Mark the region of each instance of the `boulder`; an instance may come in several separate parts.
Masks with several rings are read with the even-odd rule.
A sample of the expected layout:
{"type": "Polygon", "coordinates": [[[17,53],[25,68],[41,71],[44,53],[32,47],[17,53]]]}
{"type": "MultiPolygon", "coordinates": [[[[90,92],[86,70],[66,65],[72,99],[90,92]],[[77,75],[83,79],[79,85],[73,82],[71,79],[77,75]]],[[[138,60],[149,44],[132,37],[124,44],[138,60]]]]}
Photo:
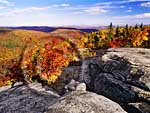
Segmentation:
{"type": "Polygon", "coordinates": [[[67,92],[69,91],[65,91],[69,89],[70,90],[75,90],[75,89],[74,85],[75,87],[77,83],[75,82],[78,80],[79,74],[80,66],[70,66],[65,68],[64,67],[63,71],[60,76],[59,76],[57,81],[50,86],[57,91],[60,95],[63,95],[67,92]]]}
{"type": "Polygon", "coordinates": [[[138,95],[136,94],[137,93],[131,90],[131,86],[127,84],[126,84],[123,82],[114,78],[112,74],[106,73],[101,73],[96,77],[94,85],[94,92],[97,92],[95,93],[103,95],[119,103],[124,103],[135,102],[138,97],[138,95]]]}
{"type": "Polygon", "coordinates": [[[84,83],[79,83],[76,87],[76,91],[86,91],[86,84],[84,83]]]}
{"type": "Polygon", "coordinates": [[[120,106],[120,105],[108,99],[103,96],[95,94],[95,93],[83,91],[74,91],[76,92],[72,92],[59,99],[56,103],[51,106],[49,106],[48,110],[49,111],[44,113],[126,113],[120,106]]]}
{"type": "Polygon", "coordinates": [[[85,83],[81,83],[77,81],[76,81],[73,79],[72,79],[69,84],[68,83],[65,87],[66,92],[73,91],[86,91],[86,84],[85,83]]]}
{"type": "Polygon", "coordinates": [[[145,102],[140,102],[138,103],[130,103],[124,107],[127,111],[129,113],[150,113],[150,104],[144,103],[145,102]]]}
{"type": "Polygon", "coordinates": [[[111,48],[113,49],[103,50],[97,50],[97,56],[95,57],[84,59],[81,67],[80,76],[80,81],[84,82],[87,86],[87,90],[91,91],[104,96],[112,100],[121,104],[135,103],[140,101],[148,103],[150,102],[149,97],[150,99],[150,86],[149,88],[150,80],[150,49],[138,48],[111,48]]]}
{"type": "Polygon", "coordinates": [[[9,88],[9,89],[6,87],[2,87],[2,91],[0,87],[0,113],[43,113],[48,109],[48,105],[49,106],[52,104],[58,99],[59,95],[53,91],[50,90],[46,91],[43,87],[42,89],[42,85],[37,83],[35,83],[27,86],[19,85],[21,86],[16,86],[13,88],[9,88]],[[5,88],[7,89],[4,89],[5,88]]]}
{"type": "Polygon", "coordinates": [[[144,83],[150,88],[149,83],[150,85],[150,59],[149,61],[150,57],[150,49],[140,48],[116,48],[118,49],[112,48],[113,49],[108,49],[106,53],[102,56],[102,60],[105,62],[111,61],[112,57],[117,56],[121,58],[127,59],[129,63],[131,68],[130,70],[130,74],[131,74],[133,79],[138,80],[144,83]]]}

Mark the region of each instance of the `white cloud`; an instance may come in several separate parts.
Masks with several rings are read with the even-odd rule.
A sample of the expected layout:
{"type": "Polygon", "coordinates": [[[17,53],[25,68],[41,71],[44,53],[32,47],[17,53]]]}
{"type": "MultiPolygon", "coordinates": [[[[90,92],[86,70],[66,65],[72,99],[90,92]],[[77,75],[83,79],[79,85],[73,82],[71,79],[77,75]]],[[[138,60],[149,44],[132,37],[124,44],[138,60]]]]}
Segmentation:
{"type": "Polygon", "coordinates": [[[145,13],[143,14],[135,15],[136,18],[150,18],[150,13],[145,13]]]}
{"type": "Polygon", "coordinates": [[[110,5],[114,3],[112,2],[99,2],[101,3],[96,3],[96,5],[110,5]]]}
{"type": "Polygon", "coordinates": [[[134,9],[132,7],[128,7],[128,10],[124,11],[129,13],[133,11],[132,9],[134,9]]]}
{"type": "Polygon", "coordinates": [[[46,6],[44,7],[35,7],[21,8],[17,8],[13,10],[7,12],[1,13],[0,14],[1,17],[6,16],[13,16],[18,14],[31,13],[36,11],[40,11],[45,10],[49,8],[50,8],[50,6],[46,6]]]}
{"type": "MultiPolygon", "coordinates": [[[[67,7],[62,7],[64,8],[57,7],[57,9],[55,10],[62,11],[71,11],[73,15],[74,14],[77,14],[86,13],[94,15],[102,13],[105,13],[111,10],[106,10],[109,9],[113,8],[113,6],[103,6],[91,5],[87,6],[83,5],[71,6],[70,8],[69,4],[67,7]]],[[[54,6],[56,7],[55,4],[54,6]]]]}
{"type": "Polygon", "coordinates": [[[128,0],[128,2],[139,2],[146,1],[150,1],[148,0],[128,0]]]}
{"type": "Polygon", "coordinates": [[[14,3],[10,2],[7,0],[0,0],[0,4],[3,4],[7,6],[14,6],[14,3]]]}
{"type": "Polygon", "coordinates": [[[112,0],[112,2],[101,3],[97,4],[81,5],[60,4],[53,4],[46,6],[37,6],[21,8],[9,7],[7,5],[0,4],[0,9],[4,9],[0,11],[0,23],[3,25],[13,25],[11,24],[18,25],[62,25],[79,24],[77,25],[85,24],[89,25],[90,23],[91,25],[93,24],[97,25],[98,23],[103,25],[106,24],[110,23],[110,21],[111,21],[118,24],[119,23],[135,23],[136,20],[143,21],[145,24],[145,19],[147,22],[150,17],[150,13],[146,13],[134,15],[121,16],[116,17],[112,17],[113,13],[111,14],[112,13],[109,11],[113,11],[113,9],[115,9],[114,12],[119,9],[122,8],[122,15],[127,14],[129,14],[124,12],[132,12],[133,8],[131,7],[125,6],[127,5],[123,3],[140,1],[142,0],[132,0],[114,1],[112,0]],[[9,8],[7,8],[5,9],[5,6],[9,8]],[[109,14],[106,13],[109,12],[110,12],[109,14]],[[88,19],[86,18],[90,18],[90,20],[88,19]],[[61,22],[60,20],[61,17],[61,22]]]}
{"type": "Polygon", "coordinates": [[[37,11],[44,10],[49,8],[49,6],[45,6],[47,7],[31,7],[20,10],[20,9],[13,11],[17,13],[24,12],[28,12],[37,11]]]}
{"type": "Polygon", "coordinates": [[[39,26],[41,25],[46,26],[50,26],[51,18],[53,18],[53,15],[48,14],[44,13],[39,13],[35,15],[24,15],[24,14],[16,16],[12,16],[11,18],[7,17],[2,17],[0,20],[1,26],[30,26],[39,25],[39,26]]]}
{"type": "Polygon", "coordinates": [[[129,12],[128,13],[133,11],[130,9],[129,9],[125,12],[129,12]]]}
{"type": "Polygon", "coordinates": [[[69,7],[71,5],[69,4],[60,4],[60,6],[65,7],[69,7]]]}
{"type": "Polygon", "coordinates": [[[10,2],[6,0],[0,0],[0,3],[7,4],[11,3],[10,2]]]}
{"type": "Polygon", "coordinates": [[[52,7],[69,7],[71,5],[69,4],[56,4],[52,5],[52,7]]]}
{"type": "Polygon", "coordinates": [[[150,18],[150,13],[142,13],[144,14],[131,15],[126,16],[122,16],[112,17],[115,19],[137,19],[150,18]]]}
{"type": "Polygon", "coordinates": [[[124,0],[117,3],[126,3],[139,2],[145,2],[150,1],[150,0],[124,0]]]}
{"type": "Polygon", "coordinates": [[[84,11],[90,14],[94,14],[93,15],[97,14],[104,13],[108,12],[108,10],[103,9],[100,7],[96,7],[98,6],[95,7],[91,7],[85,10],[84,11]]]}
{"type": "MultiPolygon", "coordinates": [[[[50,9],[50,8],[54,8],[59,9],[60,8],[61,9],[67,7],[71,6],[69,5],[71,4],[55,4],[53,5],[46,6],[40,7],[33,7],[35,6],[31,7],[21,8],[9,9],[9,11],[1,13],[0,14],[1,18],[3,16],[12,16],[20,14],[29,13],[27,14],[37,12],[50,9]]],[[[2,6],[0,8],[1,9],[7,8],[2,6]]]]}
{"type": "Polygon", "coordinates": [[[121,5],[120,8],[125,8],[125,6],[123,5],[121,5]]]}
{"type": "Polygon", "coordinates": [[[144,2],[146,3],[141,3],[141,6],[144,7],[150,7],[150,2],[144,2]]]}
{"type": "Polygon", "coordinates": [[[128,7],[129,10],[130,8],[130,10],[134,8],[130,7],[128,7]]]}
{"type": "Polygon", "coordinates": [[[121,1],[108,2],[104,2],[102,3],[100,2],[101,3],[96,3],[96,5],[106,5],[119,4],[129,3],[136,2],[146,2],[150,1],[150,0],[123,0],[121,1]]]}
{"type": "Polygon", "coordinates": [[[0,10],[3,9],[7,8],[4,6],[0,6],[0,10]]]}
{"type": "MultiPolygon", "coordinates": [[[[98,6],[102,8],[108,9],[119,8],[120,8],[120,6],[115,6],[114,3],[116,2],[99,2],[101,3],[97,3],[94,5],[95,7],[98,6]]],[[[123,4],[121,7],[124,7],[123,4]]]]}
{"type": "Polygon", "coordinates": [[[122,1],[118,1],[114,3],[119,4],[130,3],[135,2],[143,2],[150,1],[150,0],[124,0],[122,1]]]}
{"type": "Polygon", "coordinates": [[[28,12],[38,11],[45,10],[49,8],[50,8],[50,6],[46,6],[44,7],[31,7],[19,9],[16,9],[11,12],[12,13],[16,14],[28,12]]]}
{"type": "Polygon", "coordinates": [[[85,12],[81,11],[76,11],[72,13],[78,15],[79,14],[83,14],[85,12]]]}

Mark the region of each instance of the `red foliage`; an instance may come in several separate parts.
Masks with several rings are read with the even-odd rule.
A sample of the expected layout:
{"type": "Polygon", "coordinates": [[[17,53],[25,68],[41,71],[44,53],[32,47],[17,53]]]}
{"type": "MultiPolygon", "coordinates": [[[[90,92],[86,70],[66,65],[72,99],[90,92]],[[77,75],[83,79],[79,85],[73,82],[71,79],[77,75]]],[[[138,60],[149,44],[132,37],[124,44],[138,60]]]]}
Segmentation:
{"type": "Polygon", "coordinates": [[[116,39],[114,40],[109,42],[108,45],[110,48],[116,48],[124,46],[123,45],[123,40],[121,39],[116,39]]]}
{"type": "Polygon", "coordinates": [[[4,86],[9,84],[9,81],[11,81],[11,78],[9,77],[1,77],[0,80],[0,87],[4,86]]]}
{"type": "Polygon", "coordinates": [[[61,73],[62,71],[62,67],[64,67],[68,65],[70,59],[69,59],[68,55],[73,53],[72,52],[69,46],[70,46],[67,42],[55,39],[50,42],[46,44],[42,47],[37,46],[31,49],[27,50],[22,62],[22,68],[27,75],[31,78],[34,76],[38,76],[43,80],[45,80],[49,82],[47,83],[51,83],[55,82],[58,77],[61,73]]]}

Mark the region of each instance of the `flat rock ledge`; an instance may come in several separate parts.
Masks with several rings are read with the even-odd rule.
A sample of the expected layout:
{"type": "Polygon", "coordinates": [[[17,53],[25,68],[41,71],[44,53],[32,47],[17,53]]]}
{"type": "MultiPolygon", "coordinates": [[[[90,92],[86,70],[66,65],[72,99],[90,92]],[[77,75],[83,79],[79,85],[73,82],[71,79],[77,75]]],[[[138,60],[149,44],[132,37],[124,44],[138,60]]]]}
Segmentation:
{"type": "Polygon", "coordinates": [[[38,83],[35,83],[31,84],[27,85],[29,86],[22,85],[16,86],[13,88],[4,87],[0,88],[0,113],[126,113],[118,104],[110,100],[103,96],[95,94],[95,93],[84,91],[74,91],[66,94],[62,97],[61,97],[55,92],[51,90],[46,90],[38,83]]]}
{"type": "Polygon", "coordinates": [[[34,83],[32,84],[27,85],[29,86],[22,85],[16,86],[13,88],[9,88],[9,86],[0,88],[0,113],[45,113],[43,112],[47,111],[48,107],[54,103],[59,97],[59,95],[58,94],[53,92],[54,91],[46,91],[43,87],[42,89],[42,85],[38,83],[34,83]]]}
{"type": "Polygon", "coordinates": [[[76,91],[72,92],[59,99],[57,102],[48,108],[48,112],[44,112],[47,113],[126,113],[120,106],[120,105],[103,96],[99,95],[98,95],[95,93],[83,91],[76,91]]]}

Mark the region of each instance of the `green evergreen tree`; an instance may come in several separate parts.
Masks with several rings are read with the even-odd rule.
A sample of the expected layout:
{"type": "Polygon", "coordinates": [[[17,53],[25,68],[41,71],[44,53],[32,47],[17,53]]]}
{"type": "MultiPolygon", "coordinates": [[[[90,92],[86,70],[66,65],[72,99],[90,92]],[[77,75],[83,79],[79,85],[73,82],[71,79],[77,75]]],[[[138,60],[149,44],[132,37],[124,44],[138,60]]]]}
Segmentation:
{"type": "Polygon", "coordinates": [[[116,30],[115,37],[119,37],[120,35],[120,27],[118,26],[117,25],[116,30]]]}
{"type": "Polygon", "coordinates": [[[137,23],[135,26],[135,29],[138,29],[139,27],[137,23]]]}
{"type": "Polygon", "coordinates": [[[108,38],[111,39],[113,38],[113,32],[112,34],[113,26],[112,21],[109,26],[109,29],[108,38]]]}
{"type": "Polygon", "coordinates": [[[123,34],[123,38],[127,38],[127,33],[126,29],[123,29],[122,36],[123,34]]]}
{"type": "Polygon", "coordinates": [[[94,38],[94,46],[97,50],[98,46],[99,39],[98,35],[95,35],[94,38]]]}
{"type": "Polygon", "coordinates": [[[123,34],[125,35],[123,35],[126,39],[128,37],[129,33],[129,27],[127,23],[125,27],[125,28],[123,32],[125,32],[123,34]]]}
{"type": "Polygon", "coordinates": [[[113,26],[112,21],[109,26],[109,30],[112,31],[113,26]]]}
{"type": "Polygon", "coordinates": [[[141,29],[145,28],[144,27],[143,23],[141,23],[140,28],[141,29]]]}
{"type": "Polygon", "coordinates": [[[129,32],[129,27],[127,23],[125,28],[127,33],[129,32]]]}

